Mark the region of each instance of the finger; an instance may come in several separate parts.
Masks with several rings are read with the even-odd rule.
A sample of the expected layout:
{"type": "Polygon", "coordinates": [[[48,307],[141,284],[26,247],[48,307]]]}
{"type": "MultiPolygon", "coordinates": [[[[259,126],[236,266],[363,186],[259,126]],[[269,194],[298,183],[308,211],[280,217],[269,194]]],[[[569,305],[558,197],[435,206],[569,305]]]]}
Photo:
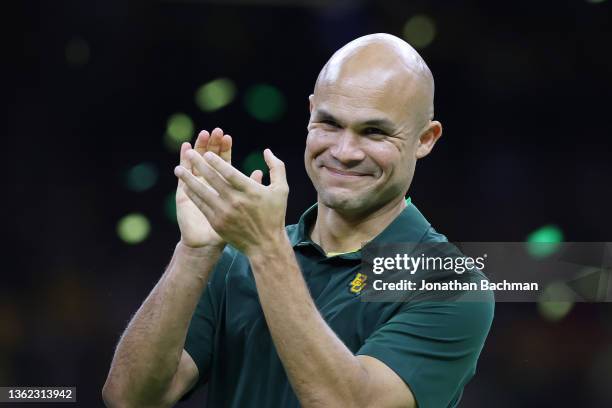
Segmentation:
{"type": "Polygon", "coordinates": [[[193,166],[198,172],[213,189],[221,196],[225,196],[229,193],[230,185],[202,158],[199,154],[195,153],[188,154],[188,157],[191,162],[193,166]]]}
{"type": "Polygon", "coordinates": [[[262,184],[263,180],[263,172],[260,170],[255,170],[251,173],[250,178],[252,179],[258,183],[258,184],[262,184]]]}
{"type": "Polygon", "coordinates": [[[219,155],[221,147],[221,141],[223,137],[223,130],[217,127],[212,131],[211,136],[208,143],[207,150],[216,154],[219,155]]]}
{"type": "Polygon", "coordinates": [[[229,135],[224,135],[222,138],[221,142],[220,153],[220,157],[227,162],[231,164],[232,142],[232,137],[229,135]]]}
{"type": "Polygon", "coordinates": [[[230,164],[225,162],[218,156],[207,152],[204,156],[204,158],[209,165],[215,170],[232,186],[240,191],[247,189],[252,182],[252,180],[239,171],[230,164]]]}
{"type": "MultiPolygon", "coordinates": [[[[184,167],[190,171],[191,171],[191,164],[188,159],[186,155],[187,151],[191,149],[191,147],[190,143],[186,142],[185,142],[181,144],[180,151],[180,156],[179,165],[184,167]]],[[[179,178],[178,183],[179,187],[180,186],[182,181],[179,178]]]]}
{"type": "Polygon", "coordinates": [[[285,166],[284,162],[279,159],[274,155],[270,149],[264,149],[264,159],[270,171],[270,181],[271,185],[282,184],[287,184],[285,166]]]}
{"type": "Polygon", "coordinates": [[[211,219],[210,217],[214,216],[214,211],[199,197],[197,193],[196,193],[185,184],[183,184],[183,190],[187,196],[202,213],[207,219],[211,219]]]}
{"type": "Polygon", "coordinates": [[[184,167],[190,166],[189,165],[189,161],[186,156],[186,152],[191,149],[191,147],[190,143],[186,142],[185,142],[181,144],[180,151],[180,157],[179,164],[184,167]]]}
{"type": "MultiPolygon", "coordinates": [[[[210,136],[209,132],[205,130],[202,130],[198,135],[194,148],[200,155],[204,154],[207,150],[207,147],[210,136]]],[[[192,168],[192,172],[195,176],[199,176],[200,175],[196,168],[192,168]]]]}
{"type": "Polygon", "coordinates": [[[177,166],[175,169],[175,175],[183,181],[188,189],[185,189],[186,192],[189,189],[207,206],[212,210],[218,209],[222,203],[217,192],[197,179],[192,173],[182,166],[177,166]]]}
{"type": "Polygon", "coordinates": [[[209,131],[203,130],[198,134],[198,136],[194,145],[194,149],[199,153],[201,154],[205,153],[210,137],[209,131]]]}

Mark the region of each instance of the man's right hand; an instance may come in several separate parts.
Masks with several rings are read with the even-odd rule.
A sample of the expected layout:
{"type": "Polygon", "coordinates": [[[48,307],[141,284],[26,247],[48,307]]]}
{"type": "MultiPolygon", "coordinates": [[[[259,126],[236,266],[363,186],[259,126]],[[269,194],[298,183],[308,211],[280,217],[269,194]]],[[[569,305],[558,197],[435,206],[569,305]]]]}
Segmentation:
{"type": "MultiPolygon", "coordinates": [[[[176,194],[176,200],[177,218],[181,234],[181,240],[182,244],[192,248],[198,248],[206,246],[224,246],[225,242],[214,230],[204,215],[192,201],[186,192],[186,187],[183,182],[179,179],[176,194]]],[[[227,162],[231,164],[231,159],[232,137],[224,134],[220,128],[215,128],[210,135],[206,130],[200,132],[195,142],[194,149],[201,155],[209,151],[218,155],[227,162]]],[[[190,162],[186,155],[191,148],[191,144],[186,142],[182,144],[180,151],[180,165],[190,171],[197,177],[199,181],[208,186],[208,184],[191,166],[190,162]]]]}

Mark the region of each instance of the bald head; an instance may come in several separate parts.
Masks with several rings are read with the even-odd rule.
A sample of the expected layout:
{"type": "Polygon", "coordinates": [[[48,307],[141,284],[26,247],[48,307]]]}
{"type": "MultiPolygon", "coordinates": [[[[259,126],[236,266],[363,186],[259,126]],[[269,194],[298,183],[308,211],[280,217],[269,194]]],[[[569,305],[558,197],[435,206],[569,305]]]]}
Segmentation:
{"type": "Polygon", "coordinates": [[[425,62],[415,49],[403,40],[390,34],[379,33],[360,37],[350,42],[337,51],[324,66],[316,81],[314,94],[316,99],[317,93],[326,91],[331,87],[337,87],[341,84],[350,87],[371,88],[373,93],[384,93],[396,103],[404,104],[406,113],[417,127],[425,123],[433,118],[434,81],[431,72],[425,62]]]}

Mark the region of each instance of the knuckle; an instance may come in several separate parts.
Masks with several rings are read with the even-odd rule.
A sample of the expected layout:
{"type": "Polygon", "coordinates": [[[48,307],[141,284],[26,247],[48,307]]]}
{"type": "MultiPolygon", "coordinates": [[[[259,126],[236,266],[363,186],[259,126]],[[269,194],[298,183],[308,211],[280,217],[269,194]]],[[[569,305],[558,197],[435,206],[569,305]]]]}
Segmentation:
{"type": "Polygon", "coordinates": [[[278,188],[281,193],[288,194],[289,192],[289,188],[288,184],[282,183],[278,188]]]}

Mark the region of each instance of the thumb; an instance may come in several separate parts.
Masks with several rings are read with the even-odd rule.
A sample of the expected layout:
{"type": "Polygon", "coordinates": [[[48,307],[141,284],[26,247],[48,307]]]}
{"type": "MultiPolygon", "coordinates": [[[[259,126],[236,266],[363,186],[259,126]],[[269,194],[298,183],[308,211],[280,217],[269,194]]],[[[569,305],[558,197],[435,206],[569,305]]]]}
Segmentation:
{"type": "Polygon", "coordinates": [[[270,171],[270,179],[271,185],[273,185],[281,183],[286,184],[287,182],[286,177],[285,164],[279,159],[274,155],[270,149],[264,149],[264,159],[270,171]]]}

